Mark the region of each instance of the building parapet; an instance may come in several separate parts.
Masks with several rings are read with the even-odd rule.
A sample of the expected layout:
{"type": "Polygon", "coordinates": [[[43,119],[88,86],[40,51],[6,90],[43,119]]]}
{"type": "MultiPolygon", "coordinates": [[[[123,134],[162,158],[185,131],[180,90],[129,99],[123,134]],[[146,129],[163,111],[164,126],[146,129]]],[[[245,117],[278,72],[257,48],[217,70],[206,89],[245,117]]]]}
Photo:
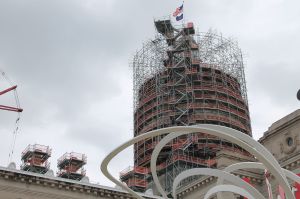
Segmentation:
{"type": "MultiPolygon", "coordinates": [[[[58,177],[51,176],[35,173],[23,171],[4,167],[0,167],[0,181],[4,180],[5,181],[17,182],[29,184],[33,185],[46,187],[48,188],[67,191],[76,192],[80,194],[84,194],[92,196],[99,197],[117,199],[133,199],[133,197],[125,191],[114,188],[82,181],[71,180],[58,177]]],[[[161,197],[156,196],[152,196],[141,194],[144,197],[148,199],[161,199],[161,197]]]]}

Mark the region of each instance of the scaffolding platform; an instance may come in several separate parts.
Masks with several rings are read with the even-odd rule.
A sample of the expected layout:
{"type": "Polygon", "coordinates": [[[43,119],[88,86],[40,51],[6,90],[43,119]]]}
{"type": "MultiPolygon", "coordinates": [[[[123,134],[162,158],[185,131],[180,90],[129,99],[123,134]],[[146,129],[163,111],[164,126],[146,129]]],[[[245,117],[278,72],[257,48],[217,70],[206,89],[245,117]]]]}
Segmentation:
{"type": "Polygon", "coordinates": [[[75,170],[71,171],[73,170],[70,168],[66,168],[66,170],[61,170],[57,172],[57,176],[63,178],[75,180],[80,180],[86,175],[86,171],[85,169],[75,170]]]}
{"type": "Polygon", "coordinates": [[[81,180],[86,174],[86,172],[83,167],[87,162],[87,158],[86,155],[78,153],[72,152],[70,153],[66,153],[58,159],[58,161],[57,166],[59,170],[57,173],[58,176],[64,178],[76,180],[81,180]]]}
{"type": "Polygon", "coordinates": [[[195,34],[195,31],[194,26],[192,22],[188,22],[190,23],[187,23],[183,30],[186,35],[191,35],[195,34]]]}
{"type": "Polygon", "coordinates": [[[121,179],[125,179],[131,176],[132,175],[144,175],[148,174],[149,170],[148,172],[148,168],[139,166],[134,167],[130,166],[129,167],[120,172],[120,177],[121,179]]]}
{"type": "Polygon", "coordinates": [[[134,178],[130,178],[132,179],[129,179],[127,186],[131,188],[135,187],[136,188],[140,188],[145,189],[147,186],[147,181],[144,179],[134,178]]]}
{"type": "Polygon", "coordinates": [[[37,144],[33,144],[35,145],[28,145],[26,148],[22,153],[21,158],[22,162],[21,166],[21,170],[27,171],[44,174],[45,173],[49,170],[50,166],[50,163],[47,161],[49,157],[51,157],[52,148],[51,150],[48,146],[41,145],[37,144]]]}
{"type": "Polygon", "coordinates": [[[156,21],[155,22],[155,26],[158,32],[164,35],[174,32],[174,27],[172,25],[171,20],[158,20],[156,21]]]}
{"type": "Polygon", "coordinates": [[[136,191],[142,191],[146,189],[147,187],[147,182],[146,177],[149,172],[149,168],[144,167],[140,166],[136,166],[134,167],[130,166],[120,172],[120,179],[121,181],[126,183],[128,187],[136,191]]]}
{"type": "Polygon", "coordinates": [[[158,33],[162,34],[165,38],[168,45],[168,46],[172,46],[174,43],[176,39],[174,35],[174,32],[177,31],[173,26],[170,19],[165,19],[167,20],[158,20],[154,22],[156,28],[158,33]]]}
{"type": "Polygon", "coordinates": [[[20,170],[33,172],[35,173],[44,174],[48,171],[50,167],[50,163],[48,162],[44,162],[46,163],[40,164],[39,162],[35,162],[33,161],[29,163],[22,163],[20,167],[22,169],[20,170]]]}

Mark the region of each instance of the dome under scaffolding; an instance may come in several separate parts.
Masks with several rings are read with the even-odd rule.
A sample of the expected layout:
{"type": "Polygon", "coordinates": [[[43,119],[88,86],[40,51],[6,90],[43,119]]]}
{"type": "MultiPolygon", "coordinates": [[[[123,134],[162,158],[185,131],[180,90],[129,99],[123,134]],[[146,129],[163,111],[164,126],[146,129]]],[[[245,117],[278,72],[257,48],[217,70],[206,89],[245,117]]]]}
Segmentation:
{"type": "MultiPolygon", "coordinates": [[[[188,23],[180,27],[173,27],[170,20],[159,20],[154,22],[157,32],[155,39],[144,43],[142,49],[136,52],[132,62],[134,94],[134,137],[153,130],[175,126],[190,126],[200,124],[212,124],[226,126],[240,131],[252,137],[248,105],[242,53],[236,42],[210,31],[206,33],[199,33],[195,31],[193,23],[188,23]]],[[[206,167],[216,167],[216,153],[221,150],[228,150],[247,155],[247,152],[227,141],[199,132],[185,136],[180,136],[164,147],[158,158],[157,165],[157,172],[168,193],[171,189],[172,183],[177,174],[189,168],[206,167]]],[[[134,144],[134,168],[125,174],[121,174],[121,178],[132,190],[143,192],[151,187],[155,191],[149,171],[152,151],[156,145],[163,137],[158,136],[134,144]]],[[[195,178],[184,180],[183,184],[188,183],[195,178]]]]}

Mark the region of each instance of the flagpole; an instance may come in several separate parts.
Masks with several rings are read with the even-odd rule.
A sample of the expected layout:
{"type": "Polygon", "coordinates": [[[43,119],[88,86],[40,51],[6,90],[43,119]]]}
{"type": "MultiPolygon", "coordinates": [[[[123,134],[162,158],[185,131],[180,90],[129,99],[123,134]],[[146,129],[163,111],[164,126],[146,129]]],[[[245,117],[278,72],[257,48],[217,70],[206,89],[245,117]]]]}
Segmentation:
{"type": "Polygon", "coordinates": [[[185,11],[184,0],[182,4],[183,6],[183,12],[182,10],[183,15],[182,26],[184,29],[185,20],[185,16],[184,9],[185,11]]]}

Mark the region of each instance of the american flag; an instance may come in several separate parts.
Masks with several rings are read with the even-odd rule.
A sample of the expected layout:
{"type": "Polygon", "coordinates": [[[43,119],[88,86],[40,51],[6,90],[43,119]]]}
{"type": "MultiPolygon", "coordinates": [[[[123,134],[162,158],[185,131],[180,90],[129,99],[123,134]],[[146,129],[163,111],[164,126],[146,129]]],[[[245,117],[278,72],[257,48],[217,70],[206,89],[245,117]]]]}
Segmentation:
{"type": "Polygon", "coordinates": [[[179,15],[179,14],[183,12],[183,3],[180,7],[176,8],[175,12],[173,13],[173,17],[175,17],[179,15]]]}

